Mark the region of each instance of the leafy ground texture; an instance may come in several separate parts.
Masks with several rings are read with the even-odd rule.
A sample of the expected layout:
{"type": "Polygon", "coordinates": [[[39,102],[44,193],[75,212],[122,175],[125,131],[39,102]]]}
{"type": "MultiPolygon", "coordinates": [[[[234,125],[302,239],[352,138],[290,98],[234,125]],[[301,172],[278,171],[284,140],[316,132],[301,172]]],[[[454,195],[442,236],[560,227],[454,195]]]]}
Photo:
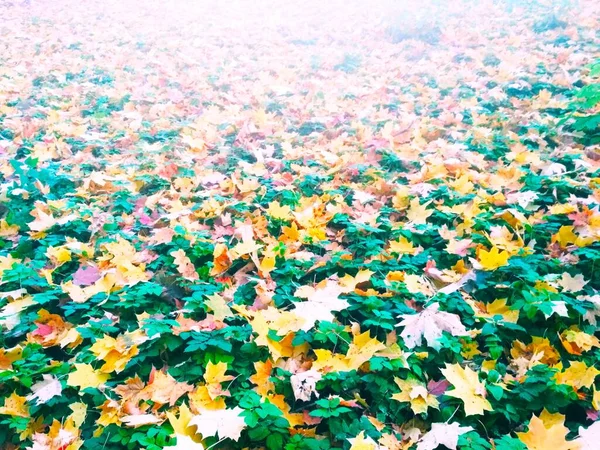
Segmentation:
{"type": "Polygon", "coordinates": [[[237,2],[32,0],[27,3],[3,1],[0,10],[0,447],[9,450],[141,449],[396,450],[592,450],[600,448],[600,346],[599,335],[600,184],[598,55],[600,4],[594,0],[559,2],[423,1],[411,9],[396,2],[237,2]]]}

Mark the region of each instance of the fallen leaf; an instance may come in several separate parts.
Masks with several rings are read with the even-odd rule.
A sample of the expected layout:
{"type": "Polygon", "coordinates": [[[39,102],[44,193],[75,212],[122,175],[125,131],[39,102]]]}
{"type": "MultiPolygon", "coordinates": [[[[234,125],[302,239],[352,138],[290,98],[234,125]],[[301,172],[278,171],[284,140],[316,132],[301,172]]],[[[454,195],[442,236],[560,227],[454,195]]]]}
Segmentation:
{"type": "Polygon", "coordinates": [[[446,368],[441,370],[442,373],[454,388],[453,390],[447,390],[444,395],[461,399],[464,404],[465,415],[480,415],[487,411],[491,411],[494,409],[486,398],[486,391],[485,384],[479,380],[477,372],[475,372],[468,367],[463,368],[458,364],[446,364],[446,368]]]}
{"type": "Polygon", "coordinates": [[[578,441],[567,441],[566,437],[570,430],[564,426],[564,416],[558,413],[554,414],[549,413],[545,408],[539,417],[533,415],[529,423],[527,432],[518,432],[516,433],[520,440],[527,446],[528,450],[578,450],[582,447],[578,441]]]}
{"type": "Polygon", "coordinates": [[[238,441],[246,425],[244,418],[240,415],[244,410],[238,407],[230,409],[218,410],[208,410],[202,411],[200,415],[195,415],[188,424],[197,426],[199,432],[203,437],[216,436],[220,438],[227,438],[238,441]]]}
{"type": "Polygon", "coordinates": [[[584,280],[583,274],[578,274],[573,277],[569,273],[565,272],[558,281],[558,284],[562,287],[564,292],[580,292],[585,286],[588,282],[584,280]]]}
{"type": "Polygon", "coordinates": [[[217,294],[207,296],[208,300],[205,301],[205,304],[213,313],[215,320],[223,321],[226,317],[231,317],[234,315],[227,303],[223,297],[217,294]]]}
{"type": "Polygon", "coordinates": [[[379,450],[380,448],[378,444],[369,436],[365,437],[364,432],[365,431],[361,431],[355,438],[347,438],[351,445],[349,450],[379,450]]]}
{"type": "Polygon", "coordinates": [[[579,429],[579,438],[575,441],[580,444],[579,450],[597,450],[600,439],[600,422],[595,422],[587,428],[580,426],[579,429]]]}
{"type": "Polygon", "coordinates": [[[498,247],[493,247],[490,251],[483,250],[483,249],[479,251],[479,263],[483,269],[488,271],[497,269],[508,264],[508,260],[510,256],[509,252],[505,251],[500,251],[498,247]]]}
{"type": "Polygon", "coordinates": [[[317,370],[309,370],[307,371],[301,372],[294,374],[290,377],[290,381],[296,400],[309,401],[314,393],[316,397],[319,397],[319,393],[316,389],[316,383],[321,380],[322,376],[317,370]]]}
{"type": "Polygon", "coordinates": [[[102,373],[98,370],[96,370],[89,364],[76,363],[72,366],[76,369],[68,375],[67,384],[70,386],[78,387],[82,390],[88,388],[97,388],[104,384],[110,377],[108,374],[102,373]]]}
{"type": "Polygon", "coordinates": [[[414,414],[421,414],[426,413],[429,407],[439,409],[439,403],[435,396],[429,392],[425,384],[415,379],[410,378],[406,380],[395,377],[394,380],[396,384],[400,389],[400,393],[393,394],[391,398],[397,401],[410,403],[410,406],[414,414]]]}
{"type": "Polygon", "coordinates": [[[92,285],[102,277],[97,267],[93,266],[81,266],[73,275],[73,284],[80,286],[88,286],[92,285]]]}
{"type": "Polygon", "coordinates": [[[37,405],[46,403],[55,396],[60,396],[62,392],[62,386],[59,380],[53,376],[48,374],[43,374],[42,376],[43,380],[36,383],[31,386],[33,393],[26,397],[28,401],[36,400],[37,405]]]}
{"type": "Polygon", "coordinates": [[[462,435],[474,429],[471,427],[462,427],[457,423],[433,423],[430,430],[420,439],[417,445],[417,450],[435,450],[442,445],[452,450],[457,450],[458,439],[462,435]]]}
{"type": "Polygon", "coordinates": [[[160,423],[163,421],[161,419],[151,414],[139,414],[137,415],[126,415],[121,418],[121,422],[128,426],[136,428],[142,426],[160,423]]]}
{"type": "Polygon", "coordinates": [[[442,336],[444,330],[455,336],[463,336],[467,334],[467,330],[461,322],[458,315],[442,311],[439,311],[439,303],[433,303],[419,313],[411,315],[402,315],[402,321],[396,326],[405,327],[400,335],[404,340],[404,344],[410,349],[422,345],[423,336],[429,347],[439,350],[441,346],[439,340],[442,336]]]}
{"type": "Polygon", "coordinates": [[[6,415],[22,417],[29,417],[29,408],[26,402],[26,398],[18,395],[15,391],[11,395],[6,397],[4,404],[0,409],[0,415],[6,415]]]}

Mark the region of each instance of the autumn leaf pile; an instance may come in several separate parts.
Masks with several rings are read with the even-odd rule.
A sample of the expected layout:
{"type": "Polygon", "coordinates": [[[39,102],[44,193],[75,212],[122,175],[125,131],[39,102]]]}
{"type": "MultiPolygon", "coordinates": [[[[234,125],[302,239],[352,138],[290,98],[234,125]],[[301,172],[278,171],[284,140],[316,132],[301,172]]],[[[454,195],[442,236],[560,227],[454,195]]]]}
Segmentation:
{"type": "Polygon", "coordinates": [[[0,447],[9,450],[141,449],[396,450],[592,450],[600,448],[600,269],[600,154],[597,65],[600,3],[582,0],[552,11],[552,2],[419,2],[419,8],[396,11],[397,2],[245,2],[33,0],[0,4],[0,447]],[[394,13],[410,23],[428,18],[436,38],[391,38],[385,24],[394,13]]]}

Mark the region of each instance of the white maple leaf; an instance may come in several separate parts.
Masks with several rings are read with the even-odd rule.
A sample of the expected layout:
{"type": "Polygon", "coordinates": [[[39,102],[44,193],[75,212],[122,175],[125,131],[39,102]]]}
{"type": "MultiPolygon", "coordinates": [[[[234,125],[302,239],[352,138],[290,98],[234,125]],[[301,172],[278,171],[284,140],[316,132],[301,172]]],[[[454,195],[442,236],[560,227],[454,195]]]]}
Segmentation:
{"type": "Polygon", "coordinates": [[[459,436],[473,430],[473,427],[460,427],[458,423],[454,423],[450,424],[446,423],[433,423],[430,431],[423,436],[417,446],[417,450],[434,450],[438,448],[438,446],[443,445],[452,450],[456,450],[458,442],[459,436]]]}
{"type": "Polygon", "coordinates": [[[135,415],[126,415],[121,418],[121,421],[126,425],[132,427],[137,427],[152,424],[160,423],[163,420],[151,414],[137,414],[135,415]]]}
{"type": "Polygon", "coordinates": [[[244,410],[238,407],[230,409],[218,410],[205,410],[199,415],[194,416],[188,424],[197,426],[198,433],[202,434],[203,438],[210,436],[217,436],[222,439],[229,438],[236,441],[240,438],[242,430],[246,427],[245,420],[240,415],[244,410]]]}
{"type": "Polygon", "coordinates": [[[568,317],[568,311],[566,306],[566,302],[562,301],[552,301],[551,304],[551,312],[548,314],[544,312],[545,317],[548,318],[554,314],[556,314],[559,316],[564,317],[568,317]]]}
{"type": "Polygon", "coordinates": [[[310,401],[313,392],[319,398],[319,394],[316,390],[316,384],[322,377],[318,371],[312,369],[307,371],[294,374],[290,378],[290,380],[296,400],[310,401]]]}
{"type": "Polygon", "coordinates": [[[558,163],[551,163],[544,167],[542,171],[542,175],[548,176],[561,174],[567,171],[566,167],[562,164],[558,163]]]}
{"type": "Polygon", "coordinates": [[[411,349],[422,344],[423,336],[427,342],[427,345],[437,350],[441,347],[439,341],[444,330],[455,336],[462,336],[467,334],[467,330],[461,322],[458,315],[438,310],[440,304],[434,303],[417,314],[400,316],[403,320],[397,326],[405,327],[401,334],[406,346],[411,349]]]}
{"type": "Polygon", "coordinates": [[[562,274],[562,277],[558,280],[558,284],[562,287],[564,292],[578,292],[582,290],[584,286],[588,283],[584,278],[582,274],[578,274],[574,277],[566,272],[562,274]]]}
{"type": "Polygon", "coordinates": [[[534,202],[539,198],[538,194],[532,191],[522,191],[518,192],[512,193],[507,196],[507,202],[510,204],[518,203],[522,208],[526,209],[534,202]]]}
{"type": "Polygon", "coordinates": [[[307,298],[307,301],[295,303],[293,312],[298,316],[306,320],[301,329],[307,332],[315,326],[316,321],[327,321],[332,322],[335,318],[333,311],[340,311],[346,309],[349,305],[348,301],[338,298],[342,292],[342,288],[335,282],[328,280],[324,287],[314,289],[308,286],[304,286],[298,289],[294,295],[297,297],[302,297],[307,298]]]}
{"type": "Polygon", "coordinates": [[[587,301],[593,303],[593,309],[589,310],[584,314],[583,318],[591,324],[595,326],[597,325],[597,317],[600,316],[600,295],[597,294],[592,296],[578,296],[577,299],[581,301],[587,301]]]}
{"type": "Polygon", "coordinates": [[[62,387],[60,381],[56,378],[48,374],[43,374],[43,381],[38,382],[31,386],[33,393],[26,397],[27,401],[36,400],[37,405],[43,404],[47,402],[52,398],[56,396],[60,396],[62,392],[62,387]]]}
{"type": "Polygon", "coordinates": [[[580,450],[598,450],[598,442],[600,442],[600,421],[594,423],[586,429],[582,427],[579,428],[579,437],[581,438],[576,441],[581,445],[580,450]]]}
{"type": "Polygon", "coordinates": [[[373,195],[367,192],[355,190],[353,194],[353,198],[362,204],[364,204],[374,200],[376,197],[373,195]]]}

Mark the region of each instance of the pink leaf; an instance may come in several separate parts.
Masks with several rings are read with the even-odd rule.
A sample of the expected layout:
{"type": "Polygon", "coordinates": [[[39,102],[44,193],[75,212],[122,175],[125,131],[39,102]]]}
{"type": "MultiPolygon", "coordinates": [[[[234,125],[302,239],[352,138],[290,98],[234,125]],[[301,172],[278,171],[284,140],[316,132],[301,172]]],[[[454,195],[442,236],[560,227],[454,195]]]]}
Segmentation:
{"type": "Polygon", "coordinates": [[[89,266],[85,267],[81,266],[73,275],[73,284],[81,286],[87,286],[91,285],[97,281],[101,276],[99,270],[94,266],[89,266]]]}
{"type": "Polygon", "coordinates": [[[443,394],[447,389],[450,385],[450,383],[446,380],[435,381],[431,380],[432,381],[429,381],[427,385],[427,389],[432,395],[436,395],[437,396],[443,394]]]}

